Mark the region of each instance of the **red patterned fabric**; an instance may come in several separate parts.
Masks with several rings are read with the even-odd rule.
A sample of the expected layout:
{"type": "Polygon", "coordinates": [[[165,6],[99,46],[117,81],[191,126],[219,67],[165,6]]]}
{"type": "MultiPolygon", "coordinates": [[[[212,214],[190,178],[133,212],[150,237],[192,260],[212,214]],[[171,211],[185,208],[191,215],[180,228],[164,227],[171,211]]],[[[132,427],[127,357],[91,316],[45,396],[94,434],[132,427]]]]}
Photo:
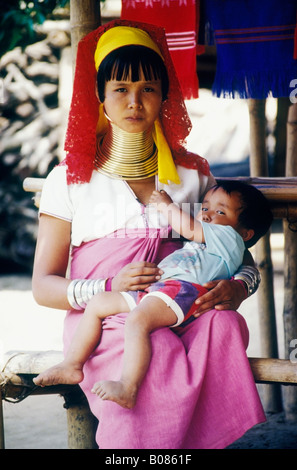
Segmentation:
{"type": "Polygon", "coordinates": [[[96,73],[94,61],[94,54],[98,40],[102,34],[110,28],[121,25],[138,27],[148,32],[158,45],[164,58],[170,81],[170,86],[167,100],[163,102],[160,115],[163,131],[173,155],[174,161],[178,164],[191,168],[196,168],[205,175],[209,175],[209,166],[206,160],[197,155],[189,154],[185,147],[185,140],[191,129],[192,125],[184,103],[182,94],[172,61],[168,49],[163,28],[133,21],[115,20],[100,27],[89,34],[79,42],[76,63],[76,68],[73,87],[73,93],[69,116],[65,143],[67,171],[67,184],[89,182],[94,166],[94,158],[96,150],[96,129],[99,103],[95,95],[96,81],[96,73]]]}
{"type": "Polygon", "coordinates": [[[199,11],[199,0],[122,0],[122,7],[121,18],[131,20],[140,21],[145,18],[146,22],[157,25],[164,28],[169,49],[180,83],[183,93],[184,99],[198,98],[198,92],[199,84],[196,69],[197,41],[198,29],[199,22],[197,18],[199,11]]]}

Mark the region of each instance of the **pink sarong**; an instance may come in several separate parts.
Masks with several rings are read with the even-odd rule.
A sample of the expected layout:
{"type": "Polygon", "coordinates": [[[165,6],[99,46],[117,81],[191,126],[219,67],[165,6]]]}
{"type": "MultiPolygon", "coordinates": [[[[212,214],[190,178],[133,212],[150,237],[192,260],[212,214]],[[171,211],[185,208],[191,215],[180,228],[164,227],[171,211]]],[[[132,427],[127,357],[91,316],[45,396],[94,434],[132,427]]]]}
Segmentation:
{"type": "MultiPolygon", "coordinates": [[[[88,399],[92,411],[99,421],[96,439],[100,449],[215,449],[224,448],[240,437],[255,424],[265,421],[265,416],[254,381],[246,354],[248,342],[248,330],[244,318],[236,312],[212,310],[203,315],[177,333],[168,328],[158,329],[151,334],[152,356],[150,366],[139,392],[136,406],[131,410],[125,409],[110,401],[104,401],[90,392],[95,381],[107,379],[118,380],[121,374],[124,343],[124,326],[127,312],[108,317],[103,323],[103,333],[100,343],[86,364],[84,370],[85,377],[81,386],[88,399]]],[[[74,250],[71,271],[71,278],[88,278],[114,276],[127,263],[140,260],[157,261],[179,247],[179,242],[164,238],[159,230],[147,232],[141,231],[117,232],[114,237],[87,243],[74,250]]],[[[65,319],[64,340],[66,349],[81,317],[80,313],[69,311],[65,319]]]]}

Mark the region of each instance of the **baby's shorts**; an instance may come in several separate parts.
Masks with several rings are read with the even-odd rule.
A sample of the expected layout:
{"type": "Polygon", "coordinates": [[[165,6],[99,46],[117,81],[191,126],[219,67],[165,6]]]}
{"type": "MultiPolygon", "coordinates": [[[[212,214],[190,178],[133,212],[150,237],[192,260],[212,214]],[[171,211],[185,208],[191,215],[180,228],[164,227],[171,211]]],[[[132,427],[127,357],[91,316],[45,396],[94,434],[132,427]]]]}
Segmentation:
{"type": "Polygon", "coordinates": [[[136,307],[142,299],[148,296],[156,296],[163,300],[166,304],[169,307],[174,311],[177,317],[177,322],[172,327],[181,326],[185,326],[196,318],[192,316],[196,309],[195,301],[198,297],[207,292],[207,289],[200,285],[181,280],[167,279],[169,280],[160,281],[156,282],[144,291],[135,291],[121,292],[129,306],[130,310],[136,307]]]}

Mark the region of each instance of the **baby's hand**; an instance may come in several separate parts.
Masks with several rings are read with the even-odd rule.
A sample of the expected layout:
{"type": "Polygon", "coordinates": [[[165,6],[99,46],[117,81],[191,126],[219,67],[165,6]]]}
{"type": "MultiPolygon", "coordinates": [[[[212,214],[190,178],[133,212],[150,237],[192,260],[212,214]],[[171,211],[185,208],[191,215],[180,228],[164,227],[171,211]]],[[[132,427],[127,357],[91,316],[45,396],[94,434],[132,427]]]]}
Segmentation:
{"type": "Polygon", "coordinates": [[[150,201],[148,201],[152,204],[156,204],[157,205],[157,209],[160,210],[166,206],[166,207],[173,202],[170,196],[163,190],[160,191],[154,190],[150,198],[150,201]]]}

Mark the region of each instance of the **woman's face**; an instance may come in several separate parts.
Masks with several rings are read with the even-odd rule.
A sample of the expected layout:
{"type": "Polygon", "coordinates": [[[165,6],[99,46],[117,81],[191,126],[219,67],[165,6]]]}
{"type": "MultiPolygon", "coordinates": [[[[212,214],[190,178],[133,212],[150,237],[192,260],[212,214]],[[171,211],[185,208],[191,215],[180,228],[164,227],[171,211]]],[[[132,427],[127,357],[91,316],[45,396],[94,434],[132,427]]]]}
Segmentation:
{"type": "Polygon", "coordinates": [[[133,82],[129,79],[121,81],[113,80],[106,82],[105,89],[105,96],[104,105],[105,111],[110,120],[123,130],[127,132],[133,133],[145,131],[151,128],[159,114],[162,101],[162,97],[161,80],[146,81],[142,73],[140,75],[140,81],[133,82]]]}

